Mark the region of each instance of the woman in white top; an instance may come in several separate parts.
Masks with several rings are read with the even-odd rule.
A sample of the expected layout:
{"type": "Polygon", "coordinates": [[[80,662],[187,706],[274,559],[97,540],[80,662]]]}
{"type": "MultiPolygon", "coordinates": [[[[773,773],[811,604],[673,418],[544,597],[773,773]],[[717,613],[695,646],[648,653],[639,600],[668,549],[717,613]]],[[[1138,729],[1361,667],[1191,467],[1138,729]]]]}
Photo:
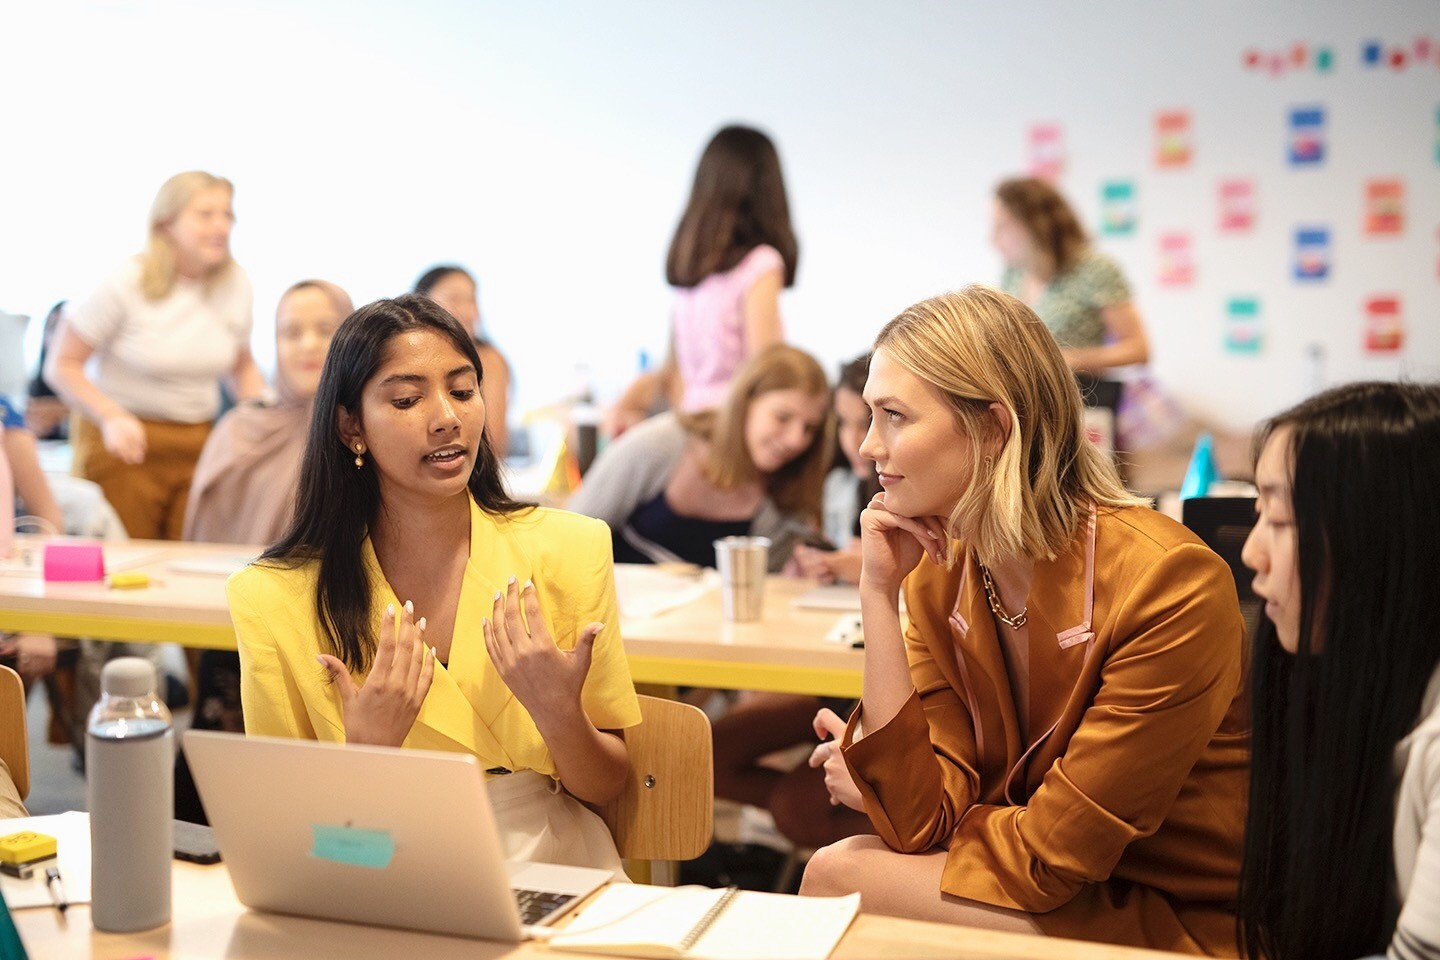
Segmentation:
{"type": "Polygon", "coordinates": [[[171,177],[161,188],[151,208],[146,250],[125,262],[85,300],[69,305],[44,375],[53,388],[84,416],[74,432],[75,473],[99,484],[133,538],[179,539],[194,467],[220,406],[219,381],[226,379],[237,402],[259,397],[265,385],[249,349],[253,296],[248,278],[230,256],[229,239],[234,220],[230,181],[194,170],[171,177]]]}
{"type": "Polygon", "coordinates": [[[1440,608],[1433,599],[1440,546],[1440,386],[1376,382],[1352,384],[1327,391],[1278,416],[1263,427],[1257,471],[1257,522],[1241,554],[1266,605],[1252,659],[1253,764],[1240,898],[1244,946],[1250,957],[1274,960],[1348,958],[1383,952],[1401,960],[1440,957],[1440,608]]]}

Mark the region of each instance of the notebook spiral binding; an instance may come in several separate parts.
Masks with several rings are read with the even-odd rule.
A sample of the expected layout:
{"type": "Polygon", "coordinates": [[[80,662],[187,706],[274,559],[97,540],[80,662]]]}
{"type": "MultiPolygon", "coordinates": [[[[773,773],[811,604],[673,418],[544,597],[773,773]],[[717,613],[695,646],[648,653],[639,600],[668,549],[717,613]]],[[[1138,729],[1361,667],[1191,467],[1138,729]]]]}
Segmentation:
{"type": "Polygon", "coordinates": [[[687,953],[718,919],[740,893],[739,887],[731,886],[725,892],[685,935],[680,942],[681,950],[687,953]]]}

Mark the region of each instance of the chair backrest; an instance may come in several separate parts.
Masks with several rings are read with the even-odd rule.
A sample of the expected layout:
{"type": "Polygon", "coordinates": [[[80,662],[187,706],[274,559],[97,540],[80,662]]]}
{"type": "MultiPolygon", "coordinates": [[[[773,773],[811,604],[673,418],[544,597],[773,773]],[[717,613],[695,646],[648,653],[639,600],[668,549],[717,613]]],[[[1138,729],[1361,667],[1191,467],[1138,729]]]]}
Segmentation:
{"type": "Polygon", "coordinates": [[[25,706],[26,702],[24,686],[19,675],[8,667],[0,666],[0,758],[8,767],[18,793],[22,800],[29,794],[29,764],[25,706]]]}
{"type": "Polygon", "coordinates": [[[1196,497],[1182,500],[1182,522],[1223,559],[1231,568],[1248,634],[1253,635],[1263,605],[1252,590],[1253,573],[1242,563],[1241,552],[1256,519],[1254,497],[1196,497]]]}
{"type": "Polygon", "coordinates": [[[639,696],[642,724],[625,731],[629,762],[628,780],[621,794],[600,811],[612,833],[621,857],[633,860],[679,861],[696,858],[710,845],[713,829],[713,768],[710,723],[707,716],[695,706],[649,696],[639,696]]]}

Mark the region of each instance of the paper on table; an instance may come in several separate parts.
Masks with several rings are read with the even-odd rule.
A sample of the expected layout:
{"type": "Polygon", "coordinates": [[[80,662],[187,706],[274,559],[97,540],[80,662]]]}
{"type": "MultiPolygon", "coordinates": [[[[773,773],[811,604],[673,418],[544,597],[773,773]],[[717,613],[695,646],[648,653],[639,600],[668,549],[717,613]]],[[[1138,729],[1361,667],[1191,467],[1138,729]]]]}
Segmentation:
{"type": "Polygon", "coordinates": [[[861,607],[859,590],[856,585],[844,583],[820,584],[793,599],[791,604],[798,608],[826,610],[859,611],[861,607]]]}
{"type": "Polygon", "coordinates": [[[711,908],[727,894],[723,890],[689,887],[675,889],[623,884],[610,885],[549,941],[553,949],[647,957],[686,957],[698,960],[819,960],[829,956],[859,910],[859,894],[842,897],[810,897],[737,891],[730,904],[710,917],[711,908]],[[700,922],[705,928],[688,951],[683,946],[687,936],[700,922]]]}
{"type": "MultiPolygon", "coordinates": [[[[91,858],[89,818],[86,812],[72,811],[56,815],[0,820],[0,835],[30,830],[52,836],[57,840],[57,859],[66,898],[69,903],[88,903],[91,895],[91,858]]],[[[49,860],[38,863],[30,880],[21,880],[0,874],[0,884],[6,903],[12,910],[30,907],[50,907],[52,902],[45,884],[45,867],[57,865],[49,860]]]]}
{"type": "Polygon", "coordinates": [[[617,596],[622,619],[647,619],[689,603],[719,587],[719,574],[709,569],[690,572],[678,572],[658,566],[639,564],[619,564],[614,567],[617,596]]]}
{"type": "Polygon", "coordinates": [[[201,557],[171,560],[167,565],[172,572],[190,574],[228,577],[242,570],[258,558],[253,555],[222,555],[224,556],[201,557]]]}

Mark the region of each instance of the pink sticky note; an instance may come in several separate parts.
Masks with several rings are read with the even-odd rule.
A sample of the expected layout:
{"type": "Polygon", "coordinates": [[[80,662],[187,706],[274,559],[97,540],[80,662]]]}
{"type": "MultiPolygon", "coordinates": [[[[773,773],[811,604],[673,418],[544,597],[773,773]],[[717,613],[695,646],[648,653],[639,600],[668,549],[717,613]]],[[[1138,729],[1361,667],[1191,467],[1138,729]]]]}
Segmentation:
{"type": "Polygon", "coordinates": [[[1219,208],[1219,228],[1221,232],[1232,233],[1247,231],[1253,228],[1255,220],[1255,193],[1253,180],[1242,178],[1220,180],[1218,194],[1219,208]]]}
{"type": "Polygon", "coordinates": [[[103,581],[105,576],[103,550],[100,542],[52,542],[45,545],[43,565],[43,577],[46,582],[94,582],[103,581]]]}
{"type": "Polygon", "coordinates": [[[1039,123],[1031,126],[1028,133],[1029,171],[1032,176],[1051,181],[1059,180],[1063,173],[1065,160],[1062,127],[1057,123],[1039,123]]]}
{"type": "Polygon", "coordinates": [[[1193,251],[1190,234],[1182,232],[1172,232],[1159,235],[1158,281],[1164,286],[1183,286],[1190,285],[1194,279],[1194,264],[1193,251]]]}

